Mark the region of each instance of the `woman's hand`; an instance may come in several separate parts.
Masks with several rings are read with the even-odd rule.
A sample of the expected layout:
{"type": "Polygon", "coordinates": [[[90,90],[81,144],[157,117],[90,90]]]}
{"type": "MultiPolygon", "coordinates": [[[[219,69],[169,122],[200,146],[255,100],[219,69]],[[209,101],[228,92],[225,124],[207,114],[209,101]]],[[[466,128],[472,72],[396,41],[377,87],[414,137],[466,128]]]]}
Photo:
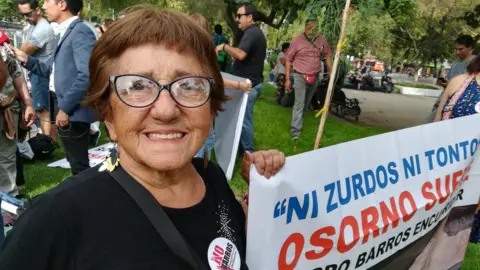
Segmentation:
{"type": "Polygon", "coordinates": [[[251,82],[247,81],[248,82],[240,82],[240,89],[247,93],[247,94],[250,93],[252,86],[251,82]]]}
{"type": "Polygon", "coordinates": [[[248,184],[250,181],[250,168],[252,164],[254,164],[258,173],[268,179],[275,174],[284,166],[285,162],[285,154],[277,150],[270,150],[266,151],[258,151],[253,153],[245,152],[242,165],[242,175],[248,184]]]}

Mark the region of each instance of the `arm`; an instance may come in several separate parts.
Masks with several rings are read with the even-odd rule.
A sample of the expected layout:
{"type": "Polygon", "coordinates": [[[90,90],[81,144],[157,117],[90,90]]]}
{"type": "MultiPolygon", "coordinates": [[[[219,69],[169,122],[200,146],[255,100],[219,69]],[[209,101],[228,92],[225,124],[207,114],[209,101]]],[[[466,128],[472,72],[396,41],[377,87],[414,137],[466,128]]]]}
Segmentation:
{"type": "Polygon", "coordinates": [[[441,121],[442,119],[442,111],[448,99],[456,90],[460,88],[462,84],[465,80],[467,75],[460,75],[462,76],[458,76],[451,80],[447,87],[443,92],[439,105],[437,109],[436,114],[434,121],[434,122],[441,121]]]}
{"type": "Polygon", "coordinates": [[[32,126],[35,120],[35,115],[29,93],[28,92],[28,88],[25,80],[23,74],[22,69],[19,63],[13,58],[9,58],[7,61],[7,66],[9,75],[12,79],[13,85],[15,89],[19,92],[21,99],[25,106],[25,111],[24,118],[25,122],[27,122],[27,126],[32,126]]]}
{"type": "Polygon", "coordinates": [[[7,81],[8,77],[8,72],[7,67],[5,63],[1,57],[0,58],[0,89],[3,88],[7,81]]]}
{"type": "Polygon", "coordinates": [[[282,56],[279,60],[282,65],[285,65],[286,63],[286,57],[284,56],[282,56]]]}
{"type": "Polygon", "coordinates": [[[224,44],[217,46],[217,53],[222,50],[224,50],[233,58],[241,61],[245,59],[250,51],[253,47],[255,45],[257,32],[246,31],[244,34],[238,47],[238,48],[233,47],[227,44],[224,44]]]}
{"type": "Polygon", "coordinates": [[[243,82],[238,82],[223,78],[224,84],[224,88],[227,89],[235,89],[242,90],[248,93],[251,89],[251,83],[243,82]]]}
{"type": "Polygon", "coordinates": [[[31,56],[32,55],[40,48],[34,45],[35,44],[30,43],[27,41],[25,41],[22,45],[20,49],[21,50],[26,53],[26,54],[31,56]]]}
{"type": "Polygon", "coordinates": [[[238,48],[231,47],[230,45],[226,44],[223,45],[223,46],[225,50],[229,55],[238,60],[243,60],[246,58],[247,54],[247,53],[242,50],[238,48]]]}
{"type": "Polygon", "coordinates": [[[326,58],[326,63],[328,72],[330,73],[332,69],[333,65],[331,54],[330,56],[329,54],[326,58]]]}
{"type": "Polygon", "coordinates": [[[73,33],[75,36],[72,42],[73,56],[77,71],[76,79],[71,88],[66,90],[65,99],[60,102],[60,99],[58,106],[60,110],[68,115],[72,113],[79,105],[85,96],[89,86],[89,67],[88,69],[89,59],[96,41],[94,34],[87,26],[86,28],[81,30],[77,33],[73,33]]]}
{"type": "Polygon", "coordinates": [[[25,106],[25,112],[24,119],[27,124],[27,127],[33,125],[36,117],[34,111],[33,106],[28,90],[27,84],[23,76],[21,75],[14,79],[13,80],[14,88],[18,91],[21,99],[25,106]]]}
{"type": "MultiPolygon", "coordinates": [[[[34,57],[30,56],[27,57],[24,66],[25,68],[30,71],[38,75],[39,76],[46,78],[50,78],[50,76],[52,72],[52,66],[48,64],[40,62],[39,60],[34,57]]],[[[19,61],[23,62],[20,58],[19,61]]],[[[15,53],[18,55],[17,51],[15,53]]]]}

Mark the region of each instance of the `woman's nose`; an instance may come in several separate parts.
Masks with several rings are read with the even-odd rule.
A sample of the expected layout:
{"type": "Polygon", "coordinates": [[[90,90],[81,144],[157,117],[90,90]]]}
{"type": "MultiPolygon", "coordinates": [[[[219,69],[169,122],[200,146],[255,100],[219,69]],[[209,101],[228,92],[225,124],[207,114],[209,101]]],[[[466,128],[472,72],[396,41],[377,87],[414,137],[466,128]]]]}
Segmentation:
{"type": "Polygon", "coordinates": [[[178,107],[178,103],[174,100],[169,92],[165,88],[160,94],[157,100],[154,102],[150,112],[154,118],[166,122],[170,121],[174,119],[180,115],[180,111],[178,107]]]}

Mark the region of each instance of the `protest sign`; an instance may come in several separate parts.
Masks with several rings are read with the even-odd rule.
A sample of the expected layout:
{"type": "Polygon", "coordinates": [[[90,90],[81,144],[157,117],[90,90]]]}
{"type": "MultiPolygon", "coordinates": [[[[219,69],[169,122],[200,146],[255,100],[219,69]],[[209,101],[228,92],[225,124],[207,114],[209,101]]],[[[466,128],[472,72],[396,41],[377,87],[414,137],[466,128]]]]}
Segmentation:
{"type": "MultiPolygon", "coordinates": [[[[106,158],[110,151],[110,149],[114,147],[114,143],[108,143],[103,145],[102,145],[89,150],[88,152],[89,158],[90,167],[93,167],[103,162],[106,158]]],[[[68,161],[64,158],[64,159],[59,160],[52,163],[47,166],[49,167],[53,167],[53,168],[57,167],[66,169],[70,169],[70,165],[68,161]]]]}
{"type": "Polygon", "coordinates": [[[480,136],[480,125],[473,125],[480,121],[480,115],[474,115],[362,139],[294,156],[287,159],[285,167],[274,177],[269,180],[259,176],[252,166],[249,202],[249,212],[247,238],[247,263],[251,269],[326,269],[330,270],[365,269],[400,269],[431,270],[454,269],[460,265],[464,256],[474,212],[479,199],[480,179],[478,174],[469,174],[470,170],[478,172],[480,163],[473,163],[480,136]]]}
{"type": "MultiPolygon", "coordinates": [[[[231,179],[233,172],[241,134],[246,107],[248,99],[248,95],[243,91],[235,89],[225,89],[225,94],[231,98],[223,105],[224,111],[218,113],[218,115],[215,119],[215,143],[214,148],[216,160],[218,164],[224,171],[228,180],[231,179]]],[[[246,79],[231,75],[226,73],[222,73],[222,76],[233,81],[245,82],[246,79]]]]}

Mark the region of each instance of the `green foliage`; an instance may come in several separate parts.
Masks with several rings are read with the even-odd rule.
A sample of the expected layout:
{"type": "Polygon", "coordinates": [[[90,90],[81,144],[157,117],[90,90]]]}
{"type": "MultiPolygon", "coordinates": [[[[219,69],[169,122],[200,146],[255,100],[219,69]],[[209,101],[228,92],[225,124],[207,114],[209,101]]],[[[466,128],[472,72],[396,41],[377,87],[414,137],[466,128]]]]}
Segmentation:
{"type": "Polygon", "coordinates": [[[17,22],[23,19],[19,15],[17,4],[15,0],[0,0],[0,19],[7,21],[16,22],[17,22]]]}
{"type": "Polygon", "coordinates": [[[416,88],[427,89],[438,90],[440,89],[436,87],[431,85],[422,84],[408,83],[401,82],[399,83],[394,84],[397,86],[411,87],[416,88]]]}

